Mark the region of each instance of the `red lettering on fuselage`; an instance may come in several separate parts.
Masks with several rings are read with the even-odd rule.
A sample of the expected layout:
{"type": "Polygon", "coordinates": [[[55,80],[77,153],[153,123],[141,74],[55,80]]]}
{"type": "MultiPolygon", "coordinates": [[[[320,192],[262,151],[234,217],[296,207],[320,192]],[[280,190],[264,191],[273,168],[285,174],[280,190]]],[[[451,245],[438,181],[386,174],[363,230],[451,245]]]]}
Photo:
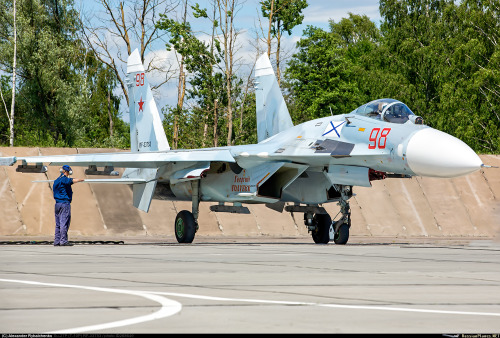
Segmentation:
{"type": "Polygon", "coordinates": [[[232,185],[232,187],[231,191],[234,192],[250,192],[250,186],[248,185],[232,185]]]}
{"type": "Polygon", "coordinates": [[[246,183],[250,181],[250,177],[239,177],[235,175],[234,183],[246,183]]]}

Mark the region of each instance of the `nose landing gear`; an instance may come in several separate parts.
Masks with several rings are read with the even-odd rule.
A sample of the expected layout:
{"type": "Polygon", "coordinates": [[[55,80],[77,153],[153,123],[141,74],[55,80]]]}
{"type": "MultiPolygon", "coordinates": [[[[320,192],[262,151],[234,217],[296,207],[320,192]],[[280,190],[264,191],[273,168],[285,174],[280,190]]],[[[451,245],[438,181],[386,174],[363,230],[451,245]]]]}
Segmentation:
{"type": "Polygon", "coordinates": [[[334,185],[334,188],[341,193],[340,199],[338,205],[340,205],[340,212],[342,215],[338,221],[332,222],[333,232],[333,240],[335,244],[346,244],[349,238],[349,231],[351,224],[351,215],[349,203],[348,199],[352,196],[352,187],[348,186],[344,186],[334,185]]]}

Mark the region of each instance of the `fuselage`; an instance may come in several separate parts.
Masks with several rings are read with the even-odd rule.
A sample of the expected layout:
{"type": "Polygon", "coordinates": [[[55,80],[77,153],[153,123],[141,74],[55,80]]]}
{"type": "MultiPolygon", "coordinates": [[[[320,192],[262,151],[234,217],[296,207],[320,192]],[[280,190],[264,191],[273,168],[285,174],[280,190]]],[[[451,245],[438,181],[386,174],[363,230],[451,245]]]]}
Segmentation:
{"type": "MultiPolygon", "coordinates": [[[[370,186],[373,179],[385,178],[387,174],[397,174],[405,176],[457,177],[480,169],[482,162],[472,149],[459,139],[425,125],[408,108],[397,100],[374,100],[376,106],[383,102],[389,107],[379,114],[370,111],[367,104],[348,114],[330,116],[309,121],[289,128],[257,144],[224,147],[215,149],[227,149],[237,163],[213,162],[205,167],[193,168],[204,172],[200,181],[201,200],[221,202],[261,203],[288,202],[316,204],[337,200],[331,185],[338,184],[352,186],[370,186]],[[410,113],[403,114],[391,114],[390,108],[400,104],[410,113]]],[[[171,191],[177,198],[189,200],[191,196],[191,183],[187,182],[170,182],[171,191]]],[[[179,167],[172,165],[170,171],[178,171],[179,167]]],[[[190,163],[182,163],[184,167],[189,168],[190,163]]]]}

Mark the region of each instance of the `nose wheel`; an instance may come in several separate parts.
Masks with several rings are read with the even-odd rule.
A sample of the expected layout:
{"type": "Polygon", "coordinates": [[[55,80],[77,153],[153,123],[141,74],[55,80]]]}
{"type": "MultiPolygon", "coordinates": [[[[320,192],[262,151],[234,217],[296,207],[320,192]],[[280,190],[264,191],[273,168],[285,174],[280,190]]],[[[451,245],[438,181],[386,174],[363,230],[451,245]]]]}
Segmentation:
{"type": "Polygon", "coordinates": [[[334,243],[342,245],[347,243],[349,238],[349,232],[350,224],[346,223],[341,223],[336,231],[334,231],[333,238],[334,243]]]}

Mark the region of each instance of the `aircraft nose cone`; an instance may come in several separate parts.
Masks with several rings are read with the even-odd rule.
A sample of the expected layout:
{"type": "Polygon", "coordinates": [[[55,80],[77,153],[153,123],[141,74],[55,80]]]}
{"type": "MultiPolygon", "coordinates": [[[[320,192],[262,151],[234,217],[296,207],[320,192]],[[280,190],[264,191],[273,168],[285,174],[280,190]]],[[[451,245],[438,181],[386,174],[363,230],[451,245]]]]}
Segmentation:
{"type": "Polygon", "coordinates": [[[446,177],[450,178],[469,174],[481,168],[482,161],[476,153],[466,144],[460,140],[446,133],[430,128],[426,128],[417,132],[411,137],[406,149],[407,161],[409,166],[412,171],[419,176],[442,177],[446,177]]]}

